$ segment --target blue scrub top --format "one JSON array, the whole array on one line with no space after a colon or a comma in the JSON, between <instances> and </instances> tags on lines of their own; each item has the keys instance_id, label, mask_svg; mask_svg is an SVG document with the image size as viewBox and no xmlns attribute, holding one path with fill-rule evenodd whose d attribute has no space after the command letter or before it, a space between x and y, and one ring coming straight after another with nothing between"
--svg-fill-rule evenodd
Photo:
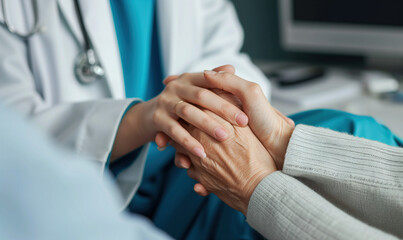
<instances>
[{"instance_id":1,"label":"blue scrub top","mask_svg":"<svg viewBox=\"0 0 403 240\"><path fill-rule=\"evenodd\" d=\"M155 0L110 0L120 52L124 78L125 89L127 98L140 98L146 101L158 95L164 88L162 81L163 77L158 34ZM146 169L151 169L156 173L162 169L161 162L172 162L174 151L172 147L163 152L158 151L155 143L152 143L148 155L146 163ZM132 159L140 152L136 151L111 165L112 172L116 175L132 163ZM160 161L154 163L155 158Z\"/></svg>"},{"instance_id":2,"label":"blue scrub top","mask_svg":"<svg viewBox=\"0 0 403 240\"><path fill-rule=\"evenodd\" d=\"M158 37L156 24L157 24L155 13L155 0L110 0L118 41L123 71L126 94L126 98L140 98L147 101L160 93L164 87L162 83L163 78Z\"/></svg>"},{"instance_id":3,"label":"blue scrub top","mask_svg":"<svg viewBox=\"0 0 403 240\"><path fill-rule=\"evenodd\" d=\"M146 101L158 95L164 88L163 82L163 77L158 34L155 0L110 0L120 52L124 78L125 89L127 98L140 98ZM170 148L165 152L159 152L155 143L152 143L148 156L147 163L151 162L151 159L159 159L163 158L167 161L173 158L173 154L174 150ZM136 153L130 155L126 161L120 161L110 167L116 175L129 164ZM147 169L156 165L150 163Z\"/></svg>"}]
</instances>

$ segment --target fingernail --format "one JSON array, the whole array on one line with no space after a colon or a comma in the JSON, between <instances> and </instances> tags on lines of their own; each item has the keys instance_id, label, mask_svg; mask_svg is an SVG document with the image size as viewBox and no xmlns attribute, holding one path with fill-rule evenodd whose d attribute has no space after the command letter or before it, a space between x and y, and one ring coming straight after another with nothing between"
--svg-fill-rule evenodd
<instances>
[{"instance_id":1,"label":"fingernail","mask_svg":"<svg viewBox=\"0 0 403 240\"><path fill-rule=\"evenodd\" d=\"M228 135L225 130L221 128L217 128L215 131L215 135L217 139L222 140L226 139Z\"/></svg>"},{"instance_id":2,"label":"fingernail","mask_svg":"<svg viewBox=\"0 0 403 240\"><path fill-rule=\"evenodd\" d=\"M217 72L209 70L205 70L204 73L208 75L216 75L217 73Z\"/></svg>"},{"instance_id":3,"label":"fingernail","mask_svg":"<svg viewBox=\"0 0 403 240\"><path fill-rule=\"evenodd\" d=\"M195 186L194 184L194 191L197 193L201 191L200 186L196 184Z\"/></svg>"},{"instance_id":4,"label":"fingernail","mask_svg":"<svg viewBox=\"0 0 403 240\"><path fill-rule=\"evenodd\" d=\"M248 117L243 113L238 113L236 116L236 121L240 126L244 126L247 125L248 121Z\"/></svg>"},{"instance_id":5,"label":"fingernail","mask_svg":"<svg viewBox=\"0 0 403 240\"><path fill-rule=\"evenodd\" d=\"M290 125L295 127L295 123L292 119L288 118L288 122Z\"/></svg>"},{"instance_id":6,"label":"fingernail","mask_svg":"<svg viewBox=\"0 0 403 240\"><path fill-rule=\"evenodd\" d=\"M196 156L203 158L206 158L206 154L202 148L196 147L195 149L194 147L194 152Z\"/></svg>"},{"instance_id":7,"label":"fingernail","mask_svg":"<svg viewBox=\"0 0 403 240\"><path fill-rule=\"evenodd\" d=\"M165 147L157 147L157 150L162 152L162 151L166 150L167 146L163 146Z\"/></svg>"},{"instance_id":8,"label":"fingernail","mask_svg":"<svg viewBox=\"0 0 403 240\"><path fill-rule=\"evenodd\" d=\"M182 162L181 164L184 169L189 169L191 166L192 165L188 162Z\"/></svg>"}]
</instances>

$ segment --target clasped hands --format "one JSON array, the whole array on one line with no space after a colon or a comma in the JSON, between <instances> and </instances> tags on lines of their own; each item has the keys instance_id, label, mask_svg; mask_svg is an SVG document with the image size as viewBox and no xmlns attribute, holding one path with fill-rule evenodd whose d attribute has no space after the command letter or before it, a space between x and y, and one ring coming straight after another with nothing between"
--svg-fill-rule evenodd
<instances>
[{"instance_id":1,"label":"clasped hands","mask_svg":"<svg viewBox=\"0 0 403 240\"><path fill-rule=\"evenodd\" d=\"M249 124L244 127L230 123L214 113L199 106L199 108L223 127L228 135L224 140L219 140L182 120L181 125L202 145L206 152L206 156L196 155L175 142L171 141L176 150L175 165L181 168L186 168L190 177L198 182L194 187L195 192L206 197L210 192L215 194L228 205L246 215L249 200L254 190L261 180L275 171L282 169L287 146L294 128L294 122L271 106L258 84L247 81L235 75L233 70L229 67L229 71L224 72L206 71L204 75L205 81L216 88L212 91L226 101L244 111L248 117ZM156 141L159 146L164 146L169 138L163 134L157 134ZM175 79L171 78L167 85Z\"/></svg>"}]
</instances>

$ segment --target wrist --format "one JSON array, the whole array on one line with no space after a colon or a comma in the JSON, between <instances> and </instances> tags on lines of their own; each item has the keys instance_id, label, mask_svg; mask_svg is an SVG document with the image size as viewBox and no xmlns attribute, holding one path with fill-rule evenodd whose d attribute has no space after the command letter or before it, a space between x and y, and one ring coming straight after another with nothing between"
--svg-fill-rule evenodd
<instances>
[{"instance_id":1,"label":"wrist","mask_svg":"<svg viewBox=\"0 0 403 240\"><path fill-rule=\"evenodd\" d=\"M153 135L148 132L150 132L149 127L144 119L145 117L144 108L147 107L145 102L141 102L134 105L129 108L123 117L119 126L115 139L114 144L111 155L111 160L112 162L121 157L127 154L150 141L153 139Z\"/></svg>"},{"instance_id":2,"label":"wrist","mask_svg":"<svg viewBox=\"0 0 403 240\"><path fill-rule=\"evenodd\" d=\"M267 150L273 159L275 163L278 170L282 170L284 163L285 157L289 142L295 127L291 125L284 122L281 124L276 128L276 132L271 133L273 134L268 134L268 139L264 140L264 144Z\"/></svg>"},{"instance_id":3,"label":"wrist","mask_svg":"<svg viewBox=\"0 0 403 240\"><path fill-rule=\"evenodd\" d=\"M282 170L284 165L285 157L287 151L288 145L292 135L295 128L295 126L291 126L287 124L286 125L281 133L281 135L279 143L279 149L277 154L274 160L275 160L276 164L278 170Z\"/></svg>"},{"instance_id":4,"label":"wrist","mask_svg":"<svg viewBox=\"0 0 403 240\"><path fill-rule=\"evenodd\" d=\"M250 200L256 188L264 178L265 178L274 172L276 171L264 168L265 169L260 171L252 177L248 182L248 186L244 192L245 193L244 198L242 202L242 206L240 207L240 211L246 216L249 203Z\"/></svg>"},{"instance_id":5,"label":"wrist","mask_svg":"<svg viewBox=\"0 0 403 240\"><path fill-rule=\"evenodd\" d=\"M152 123L153 104L153 100L151 100L146 102L142 102L138 104L131 109L132 110L129 121L130 121L130 125L137 129L137 136L143 138L145 143L152 141L153 141L156 134L156 130Z\"/></svg>"}]
</instances>

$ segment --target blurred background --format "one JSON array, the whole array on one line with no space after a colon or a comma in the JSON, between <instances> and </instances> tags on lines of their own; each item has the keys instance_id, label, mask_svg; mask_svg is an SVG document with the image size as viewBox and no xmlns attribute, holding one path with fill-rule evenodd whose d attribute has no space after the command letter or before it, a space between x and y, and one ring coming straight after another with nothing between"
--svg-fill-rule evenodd
<instances>
[{"instance_id":1,"label":"blurred background","mask_svg":"<svg viewBox=\"0 0 403 240\"><path fill-rule=\"evenodd\" d=\"M245 43L243 49L273 82L272 104L286 114L317 108L333 108L358 114L372 116L389 127L398 135L403 137L403 94L402 90L403 72L403 7L403 1L388 0L249 0L233 0L245 32Z\"/></svg>"}]
</instances>

